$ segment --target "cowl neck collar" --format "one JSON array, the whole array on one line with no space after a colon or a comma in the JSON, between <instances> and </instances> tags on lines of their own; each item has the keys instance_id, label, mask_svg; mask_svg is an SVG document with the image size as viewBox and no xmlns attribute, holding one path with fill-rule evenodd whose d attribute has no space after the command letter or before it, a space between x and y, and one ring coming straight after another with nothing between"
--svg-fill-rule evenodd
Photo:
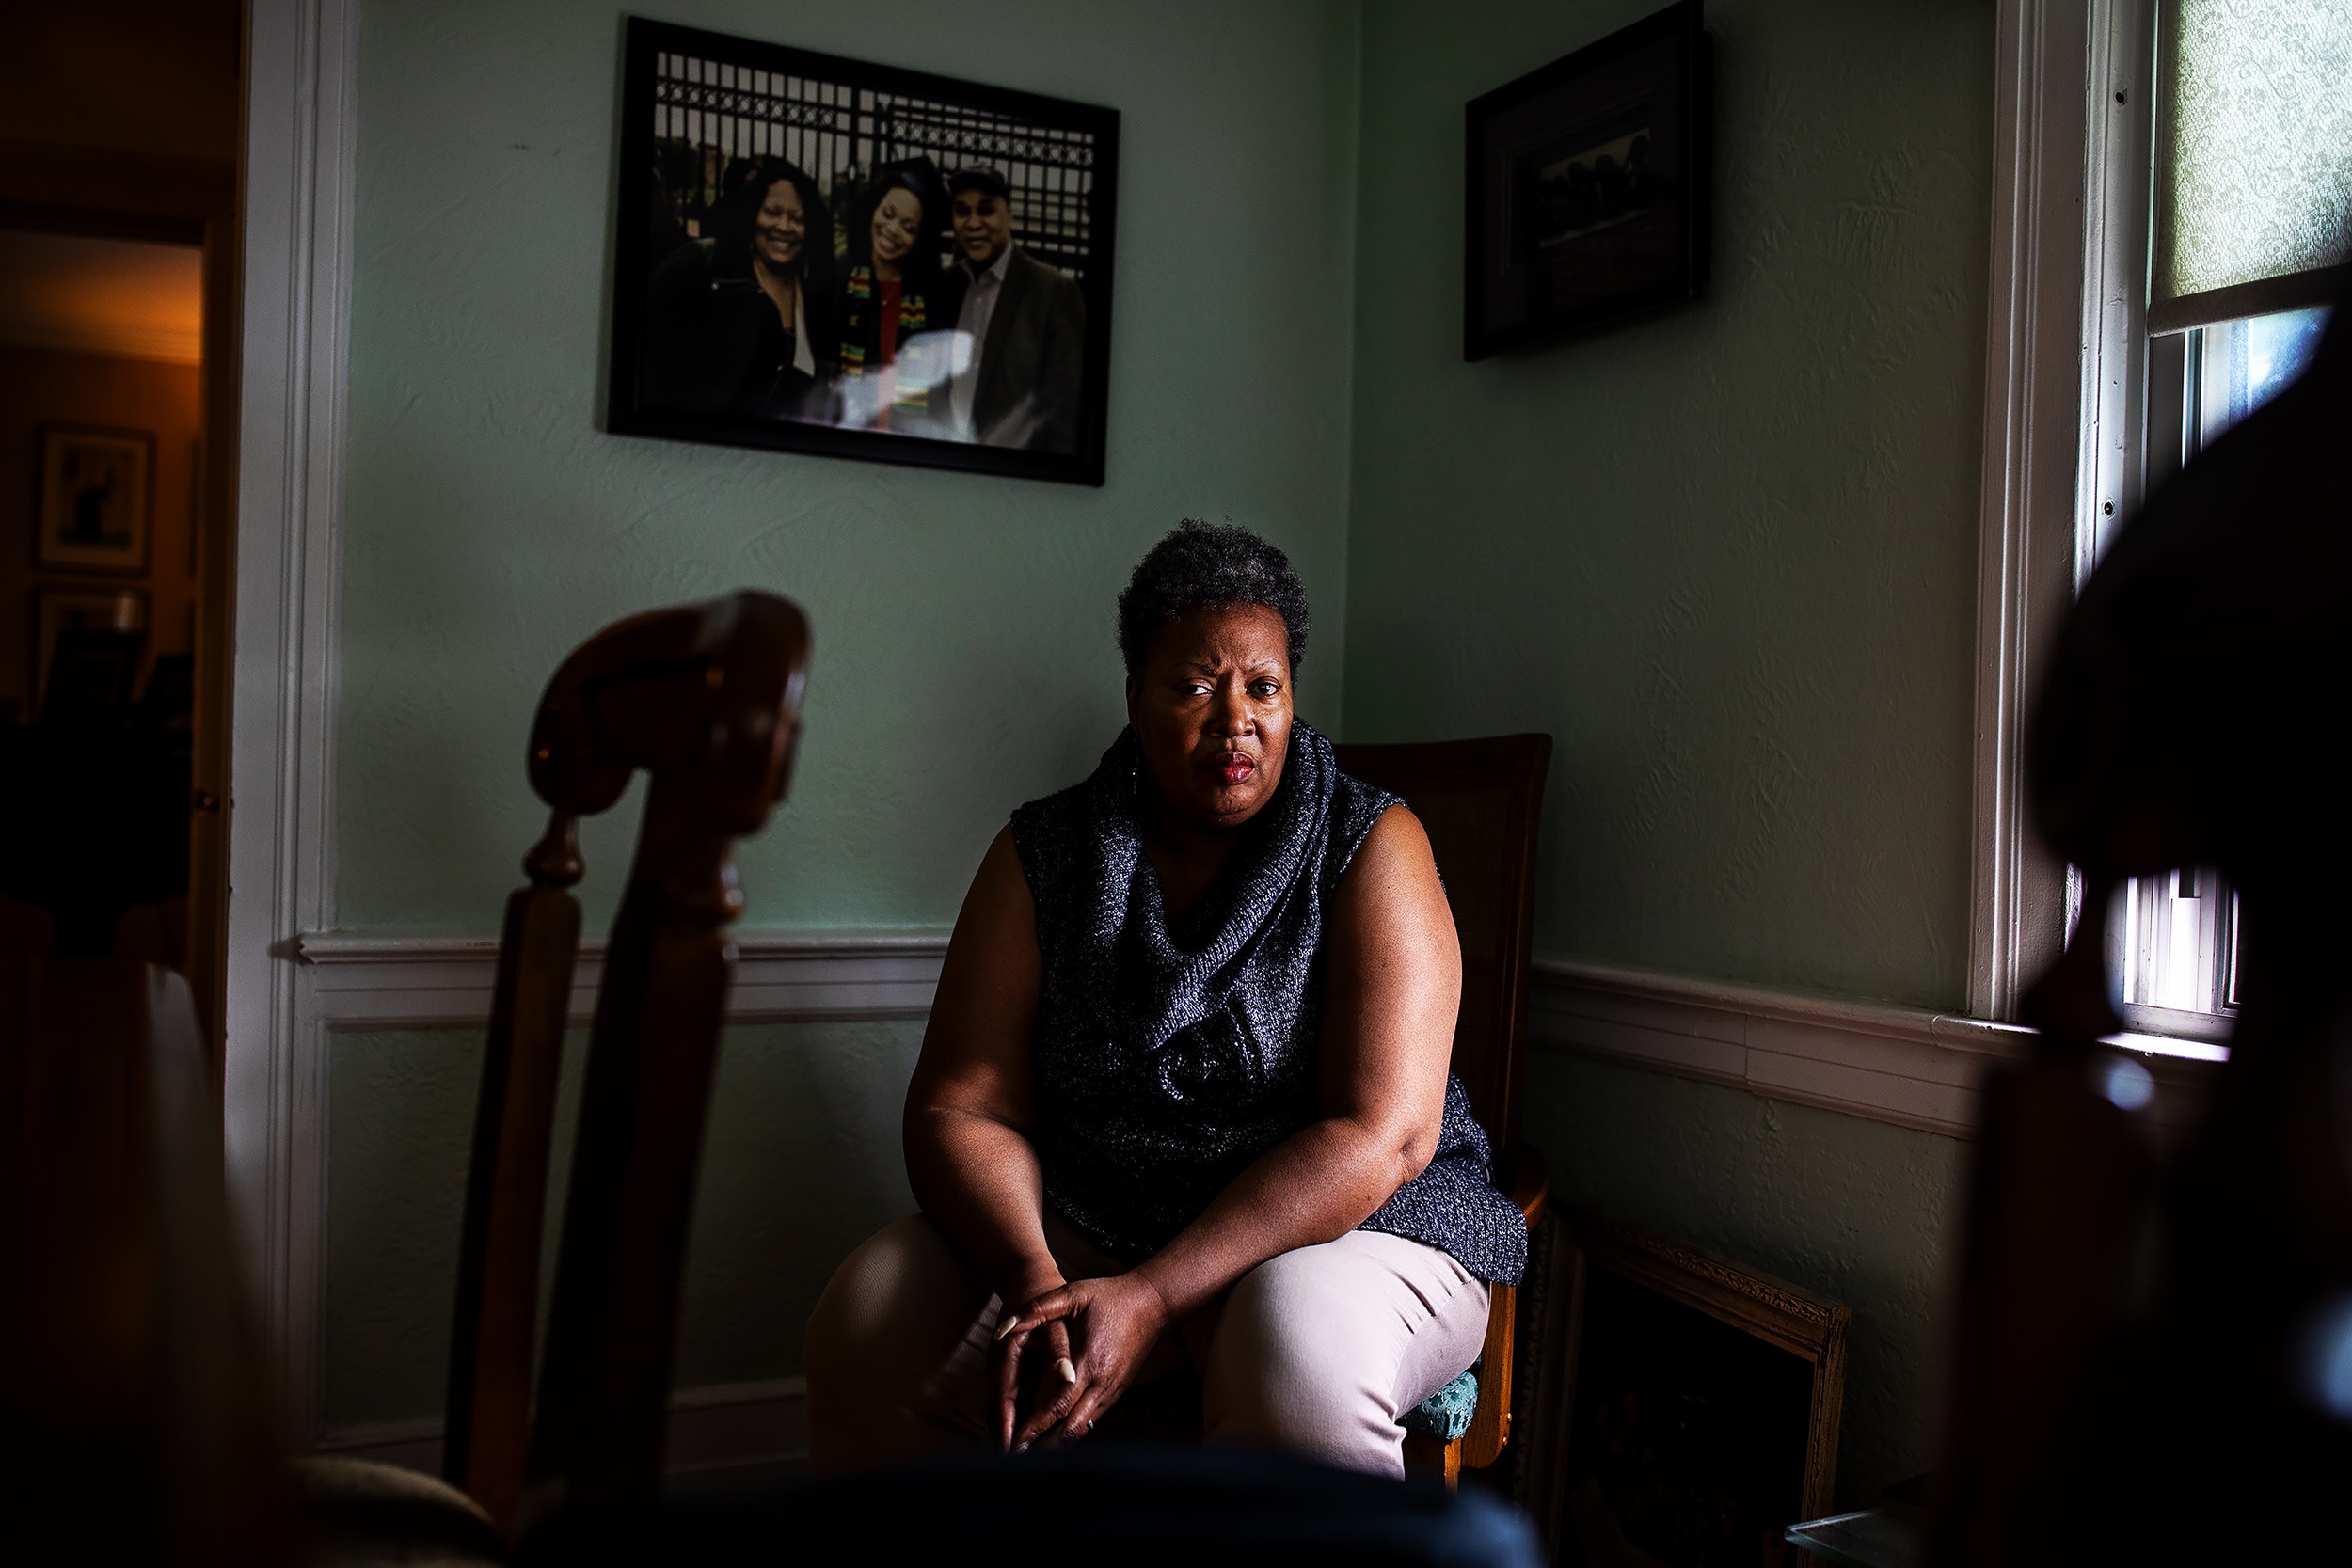
<instances>
[{"instance_id":1,"label":"cowl neck collar","mask_svg":"<svg viewBox=\"0 0 2352 1568\"><path fill-rule=\"evenodd\" d=\"M1229 990L1263 934L1318 867L1327 838L1338 773L1329 742L1310 725L1295 720L1276 793L1248 825L1231 859L1196 908L1171 925L1162 882L1142 849L1139 743L1131 728L1121 732L1089 782L1101 859L1097 930L1112 937L1119 983L1112 990L1136 1008L1123 1033L1145 1052L1156 1052L1176 1035L1223 1008Z\"/></svg>"}]
</instances>

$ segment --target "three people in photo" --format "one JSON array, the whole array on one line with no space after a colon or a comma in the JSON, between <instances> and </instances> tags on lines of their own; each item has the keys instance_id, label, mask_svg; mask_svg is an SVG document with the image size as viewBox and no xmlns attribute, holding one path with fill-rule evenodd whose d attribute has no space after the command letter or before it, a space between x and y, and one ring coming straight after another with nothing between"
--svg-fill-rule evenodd
<instances>
[{"instance_id":1,"label":"three people in photo","mask_svg":"<svg viewBox=\"0 0 2352 1568\"><path fill-rule=\"evenodd\" d=\"M649 405L812 423L1063 454L1076 453L1083 416L1086 317L1083 293L1073 279L1025 251L1014 238L1012 192L1001 171L972 166L944 177L927 157L878 168L836 220L810 175L781 158L734 160L700 235L688 235L658 198L656 259L649 279L641 387Z\"/></svg>"}]
</instances>

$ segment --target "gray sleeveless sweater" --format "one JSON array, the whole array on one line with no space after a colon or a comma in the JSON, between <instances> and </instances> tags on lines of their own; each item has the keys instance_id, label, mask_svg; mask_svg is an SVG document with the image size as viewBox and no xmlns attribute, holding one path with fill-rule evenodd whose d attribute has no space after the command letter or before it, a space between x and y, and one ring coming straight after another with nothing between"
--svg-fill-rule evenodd
<instances>
[{"instance_id":1,"label":"gray sleeveless sweater","mask_svg":"<svg viewBox=\"0 0 2352 1568\"><path fill-rule=\"evenodd\" d=\"M1295 722L1281 782L1216 884L1189 916L1170 927L1158 877L1142 850L1133 786L1139 752L1132 731L1122 733L1087 782L1016 810L1011 831L1036 906L1044 975L1033 1037L1037 1148L1051 1206L1113 1255L1137 1261L1168 1243L1253 1160L1314 1119L1326 912L1338 880L1393 797L1340 772L1325 736ZM1458 1080L1449 1075L1439 1144L1432 1162L1361 1227L1440 1246L1482 1280L1516 1284L1525 1265L1524 1218L1491 1183L1489 1146Z\"/></svg>"}]
</instances>

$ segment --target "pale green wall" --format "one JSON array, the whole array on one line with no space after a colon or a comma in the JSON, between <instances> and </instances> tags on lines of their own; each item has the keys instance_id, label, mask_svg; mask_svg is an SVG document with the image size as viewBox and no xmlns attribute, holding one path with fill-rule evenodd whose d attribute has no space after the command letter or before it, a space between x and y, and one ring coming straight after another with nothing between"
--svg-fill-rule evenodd
<instances>
[{"instance_id":1,"label":"pale green wall","mask_svg":"<svg viewBox=\"0 0 2352 1568\"><path fill-rule=\"evenodd\" d=\"M1990 0L1713 0L1718 88L1714 277L1702 303L1585 340L1468 365L1459 347L1463 103L1655 8L1648 0L1546 1L1461 8L1375 3L1364 26L1347 735L1360 740L1546 730L1555 736L1538 904L1538 948L1702 974L1957 1006L1965 988L1977 499L1990 194L1993 9Z\"/></svg>"},{"instance_id":2,"label":"pale green wall","mask_svg":"<svg viewBox=\"0 0 2352 1568\"><path fill-rule=\"evenodd\" d=\"M338 894L346 928L487 931L534 829L519 749L538 686L566 647L625 611L751 583L793 594L817 623L807 752L786 813L742 857L753 926L942 924L1006 808L1080 773L1118 723L1109 603L1136 554L1178 515L1232 516L1292 548L1318 602L1307 708L1359 739L1548 729L1557 737L1539 918L1541 946L1700 974L1951 1006L1964 962L1973 572L1992 89L1990 2L1712 4L1720 87L1716 278L1699 308L1479 367L1459 360L1461 103L1651 8L1650 2L1366 6L1329 5L686 5L663 18L1112 104L1126 114L1109 483L1102 492L627 439L596 432L619 12L603 5L370 3L364 6ZM1532 1066L1528 1128L1572 1194L1839 1296L1856 1310L1841 1487L1851 1497L1926 1464L1935 1279L1963 1151L1951 1141L1565 1056ZM919 1032L912 1023L731 1029L697 1227L680 1377L693 1384L795 1371L800 1317L835 1258L905 1202L895 1111ZM436 1409L477 1034L336 1036L331 1057L326 1407L335 1425ZM590 839L592 925L600 925L626 850L611 824Z\"/></svg>"},{"instance_id":3,"label":"pale green wall","mask_svg":"<svg viewBox=\"0 0 2352 1568\"><path fill-rule=\"evenodd\" d=\"M1290 549L1315 599L1319 633L1300 683L1307 716L1337 721L1343 639L1356 17L1347 5L918 3L861 7L721 0L629 8L660 19L1115 106L1123 116L1107 484L1098 490L608 436L599 423L622 7L564 0L363 3L337 848L338 925L366 931L489 932L541 821L522 776L523 742L540 687L569 647L622 614L749 584L789 594L810 611L816 641L801 766L780 818L739 854L752 927L946 924L985 844L1015 804L1082 777L1121 723L1115 594L1148 544L1186 514L1248 524ZM830 1268L867 1231L908 1209L896 1122L919 1024L731 1029L699 1208L678 1375L690 1385L797 1372L801 1320ZM479 1035L337 1036L331 1056L326 1371L330 1425L421 1415L437 1410ZM587 832L589 928L609 919L637 808L634 794Z\"/></svg>"},{"instance_id":4,"label":"pale green wall","mask_svg":"<svg viewBox=\"0 0 2352 1568\"><path fill-rule=\"evenodd\" d=\"M1112 619L1116 593L1148 544L1187 514L1246 523L1291 549L1317 603L1320 636L1300 685L1309 716L1336 720L1343 631L1354 18L1343 5L901 0L887 6L706 0L626 8L664 20L1109 105L1123 114L1107 483L1101 490L605 435L600 420L622 5L574 0L366 0L361 8L337 873L337 924L351 930L488 931L540 820L522 776L523 744L540 688L567 649L620 615L747 585L787 593L809 610L816 639L802 761L782 819L739 856L750 926L915 926L950 921L972 866L1012 806L1082 777L1123 721ZM627 857L619 812L590 828L587 903L599 926Z\"/></svg>"},{"instance_id":5,"label":"pale green wall","mask_svg":"<svg viewBox=\"0 0 2352 1568\"><path fill-rule=\"evenodd\" d=\"M1703 303L1583 339L1470 366L1460 357L1462 105L1656 8L1650 0L1481 4L1470 26L1461 8L1375 0L1364 23L1347 735L1362 741L1542 730L1554 735L1538 900L1538 948L1684 973L1951 1006L1962 1004L1968 917L1968 806L1978 484L1990 193L1993 8L1990 0L1709 0L1718 84L1714 276ZM1549 1156L1558 1190L1842 1299L1855 1311L1839 1473L1850 1502L1929 1465L1938 1289L1964 1155L1955 1141L1570 1056L1539 1054L1531 1066L1526 1135Z\"/></svg>"},{"instance_id":6,"label":"pale green wall","mask_svg":"<svg viewBox=\"0 0 2352 1568\"><path fill-rule=\"evenodd\" d=\"M801 1371L802 1326L834 1265L871 1231L914 1209L898 1150L898 1105L921 1038L919 1022L739 1024L725 1030L699 1180L676 1369L685 1386L778 1378ZM331 1181L326 1244L325 1422L331 1428L437 1413L441 1404L469 1145L485 1041L481 1030L420 1030L330 1036L328 1113ZM567 1041L543 1286L550 1286L587 1032L576 1028Z\"/></svg>"}]
</instances>

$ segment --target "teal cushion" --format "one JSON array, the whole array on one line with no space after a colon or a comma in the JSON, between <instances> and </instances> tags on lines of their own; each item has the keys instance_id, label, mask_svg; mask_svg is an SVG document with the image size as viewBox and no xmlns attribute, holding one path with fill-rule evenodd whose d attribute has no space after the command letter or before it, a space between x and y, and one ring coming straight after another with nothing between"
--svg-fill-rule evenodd
<instances>
[{"instance_id":1,"label":"teal cushion","mask_svg":"<svg viewBox=\"0 0 2352 1568\"><path fill-rule=\"evenodd\" d=\"M1470 1428L1477 1404L1479 1386L1474 1370L1467 1370L1406 1414L1402 1423L1407 1434L1448 1442L1461 1439Z\"/></svg>"}]
</instances>

